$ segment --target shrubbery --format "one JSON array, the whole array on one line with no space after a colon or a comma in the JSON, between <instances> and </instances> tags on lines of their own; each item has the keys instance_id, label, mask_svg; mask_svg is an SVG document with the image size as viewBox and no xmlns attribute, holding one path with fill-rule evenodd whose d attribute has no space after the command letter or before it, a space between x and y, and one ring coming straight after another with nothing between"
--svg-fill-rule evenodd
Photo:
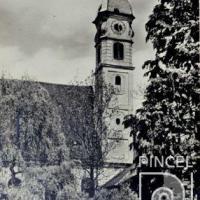
<instances>
[{"instance_id":1,"label":"shrubbery","mask_svg":"<svg viewBox=\"0 0 200 200\"><path fill-rule=\"evenodd\" d=\"M129 185L125 185L123 186L119 189L113 189L109 190L107 189L103 189L98 192L96 192L96 194L94 198L94 200L138 200L137 194L132 191L129 187Z\"/></svg>"}]
</instances>

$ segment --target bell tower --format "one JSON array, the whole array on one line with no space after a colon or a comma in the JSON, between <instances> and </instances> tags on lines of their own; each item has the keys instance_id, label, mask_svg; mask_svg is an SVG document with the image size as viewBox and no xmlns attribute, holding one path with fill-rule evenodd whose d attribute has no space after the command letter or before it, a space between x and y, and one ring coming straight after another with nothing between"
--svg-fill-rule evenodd
<instances>
[{"instance_id":1,"label":"bell tower","mask_svg":"<svg viewBox=\"0 0 200 200\"><path fill-rule=\"evenodd\" d=\"M96 25L97 32L95 37L96 59L96 85L101 87L101 79L107 85L114 87L114 97L111 101L107 110L109 113L113 113L114 109L114 115L107 119L108 129L112 130L108 134L107 138L110 143L114 143L114 147L108 154L106 159L107 173L109 174L115 175L133 162L133 153L129 150L129 145L132 141L130 133L125 131L122 123L125 116L133 113L133 72L134 68L132 65L132 49L134 33L132 27L132 23L134 19L132 12L132 8L128 0L103 0L98 10L97 16L93 23Z\"/></svg>"}]
</instances>

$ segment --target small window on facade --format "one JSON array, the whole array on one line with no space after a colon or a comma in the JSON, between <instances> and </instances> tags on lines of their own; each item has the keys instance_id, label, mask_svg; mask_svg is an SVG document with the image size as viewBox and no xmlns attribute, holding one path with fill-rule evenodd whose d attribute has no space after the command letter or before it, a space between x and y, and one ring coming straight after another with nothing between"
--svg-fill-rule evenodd
<instances>
[{"instance_id":1,"label":"small window on facade","mask_svg":"<svg viewBox=\"0 0 200 200\"><path fill-rule=\"evenodd\" d=\"M116 124L119 125L120 125L120 121L121 122L119 118L116 119Z\"/></svg>"},{"instance_id":2,"label":"small window on facade","mask_svg":"<svg viewBox=\"0 0 200 200\"><path fill-rule=\"evenodd\" d=\"M123 44L119 43L114 43L113 49L114 53L114 59L119 60L123 60L124 58L124 48Z\"/></svg>"},{"instance_id":3,"label":"small window on facade","mask_svg":"<svg viewBox=\"0 0 200 200\"><path fill-rule=\"evenodd\" d=\"M117 7L116 9L115 7L114 12L118 14L119 13L119 9Z\"/></svg>"},{"instance_id":4,"label":"small window on facade","mask_svg":"<svg viewBox=\"0 0 200 200\"><path fill-rule=\"evenodd\" d=\"M121 85L121 77L120 76L116 76L115 79L115 85Z\"/></svg>"}]
</instances>

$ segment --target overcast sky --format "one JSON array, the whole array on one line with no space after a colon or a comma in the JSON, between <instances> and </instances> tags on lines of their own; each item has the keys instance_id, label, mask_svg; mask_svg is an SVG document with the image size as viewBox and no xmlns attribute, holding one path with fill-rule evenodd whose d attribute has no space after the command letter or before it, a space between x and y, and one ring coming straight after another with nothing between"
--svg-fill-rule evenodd
<instances>
[{"instance_id":1,"label":"overcast sky","mask_svg":"<svg viewBox=\"0 0 200 200\"><path fill-rule=\"evenodd\" d=\"M0 70L11 74L13 78L18 78L25 74L29 74L33 78L42 81L67 84L74 80L81 80L88 76L95 67L95 52L94 45L95 27L92 23L96 15L97 9L102 0L0 0ZM131 0L133 7L133 11L136 18L134 22L135 40L133 55L133 59L137 74L144 60L152 56L152 49L150 45L145 44L145 31L144 26L152 10L156 0Z\"/></svg>"},{"instance_id":2,"label":"overcast sky","mask_svg":"<svg viewBox=\"0 0 200 200\"><path fill-rule=\"evenodd\" d=\"M27 74L36 80L57 83L69 84L75 80L84 80L95 68L95 52L94 45L95 27L92 23L96 15L98 7L102 0L0 0L0 71L8 73L15 78L19 78L23 75ZM141 66L146 59L153 58L153 53L151 44L145 44L145 24L152 11L153 7L157 0L130 0L133 6L133 11L136 18L133 24L135 35L134 42L135 40L133 55L133 63L136 68L135 73L137 75L135 79L135 85L139 84L143 82Z\"/></svg>"}]
</instances>

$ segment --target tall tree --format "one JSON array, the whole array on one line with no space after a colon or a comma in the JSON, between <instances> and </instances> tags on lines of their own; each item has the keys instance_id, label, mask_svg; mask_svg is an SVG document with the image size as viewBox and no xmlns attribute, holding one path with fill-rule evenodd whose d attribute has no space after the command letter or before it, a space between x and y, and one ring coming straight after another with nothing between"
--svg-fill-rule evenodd
<instances>
[{"instance_id":1,"label":"tall tree","mask_svg":"<svg viewBox=\"0 0 200 200\"><path fill-rule=\"evenodd\" d=\"M103 173L103 168L105 160L109 153L116 145L112 142L108 142L107 138L108 134L113 130L108 130L108 124L105 124L107 118L111 117L114 113L115 108L112 113L108 113L107 109L111 100L115 101L113 88L102 83L100 84L104 91L104 98L99 97L95 91L94 93L94 81L93 77L89 77L86 81L81 83L77 83L77 86L71 87L70 91L68 91L70 94L70 98L68 103L70 106L64 110L69 113L69 117L66 129L70 132L71 138L71 153L72 157L76 159L81 161L81 165L86 175L85 179L82 183L83 188L89 193L91 197L94 196L95 191L97 188L100 177ZM82 86L84 85L93 85L91 86Z\"/></svg>"},{"instance_id":2,"label":"tall tree","mask_svg":"<svg viewBox=\"0 0 200 200\"><path fill-rule=\"evenodd\" d=\"M44 195L49 198L54 199L52 195L56 197L58 192L69 185L74 182L73 176L70 171L69 150L66 144L66 140L64 135L61 131L61 120L57 108L50 98L47 90L42 87L39 83L25 79L21 80L9 80L3 77L0 80L0 168L9 168L12 176L6 184L8 195L11 199L25 199L27 191L30 195L37 199L45 199ZM38 194L34 194L34 190L38 190ZM16 191L21 190L21 195ZM36 198L39 194L43 195ZM33 173L35 171L38 173Z\"/></svg>"},{"instance_id":3,"label":"tall tree","mask_svg":"<svg viewBox=\"0 0 200 200\"><path fill-rule=\"evenodd\" d=\"M9 144L20 150L23 158L26 162L33 162L41 164L50 164L54 163L59 162L59 157L55 155L64 153L64 143L65 139L63 134L60 129L61 125L60 120L56 106L52 102L50 97L45 89L38 83L32 81L24 80L16 81L18 80L9 80L2 78L0 82L0 114L1 118L0 122L1 138L0 142L1 150Z\"/></svg>"},{"instance_id":4,"label":"tall tree","mask_svg":"<svg viewBox=\"0 0 200 200\"><path fill-rule=\"evenodd\" d=\"M143 67L146 71L145 75L149 77L149 84L145 93L145 100L142 108L138 110L136 115L128 118L124 124L131 125L135 140L132 146L137 149L139 155L145 154L149 155L177 156L175 155L191 156L194 164L193 172L195 173L195 191L199 196L200 186L199 178L200 170L199 166L200 160L200 75L199 52L199 4L198 0L160 0L158 5L156 5L146 25L147 35L146 39L152 41L154 47L156 51L156 55L154 60L149 60L145 62Z\"/></svg>"}]
</instances>

